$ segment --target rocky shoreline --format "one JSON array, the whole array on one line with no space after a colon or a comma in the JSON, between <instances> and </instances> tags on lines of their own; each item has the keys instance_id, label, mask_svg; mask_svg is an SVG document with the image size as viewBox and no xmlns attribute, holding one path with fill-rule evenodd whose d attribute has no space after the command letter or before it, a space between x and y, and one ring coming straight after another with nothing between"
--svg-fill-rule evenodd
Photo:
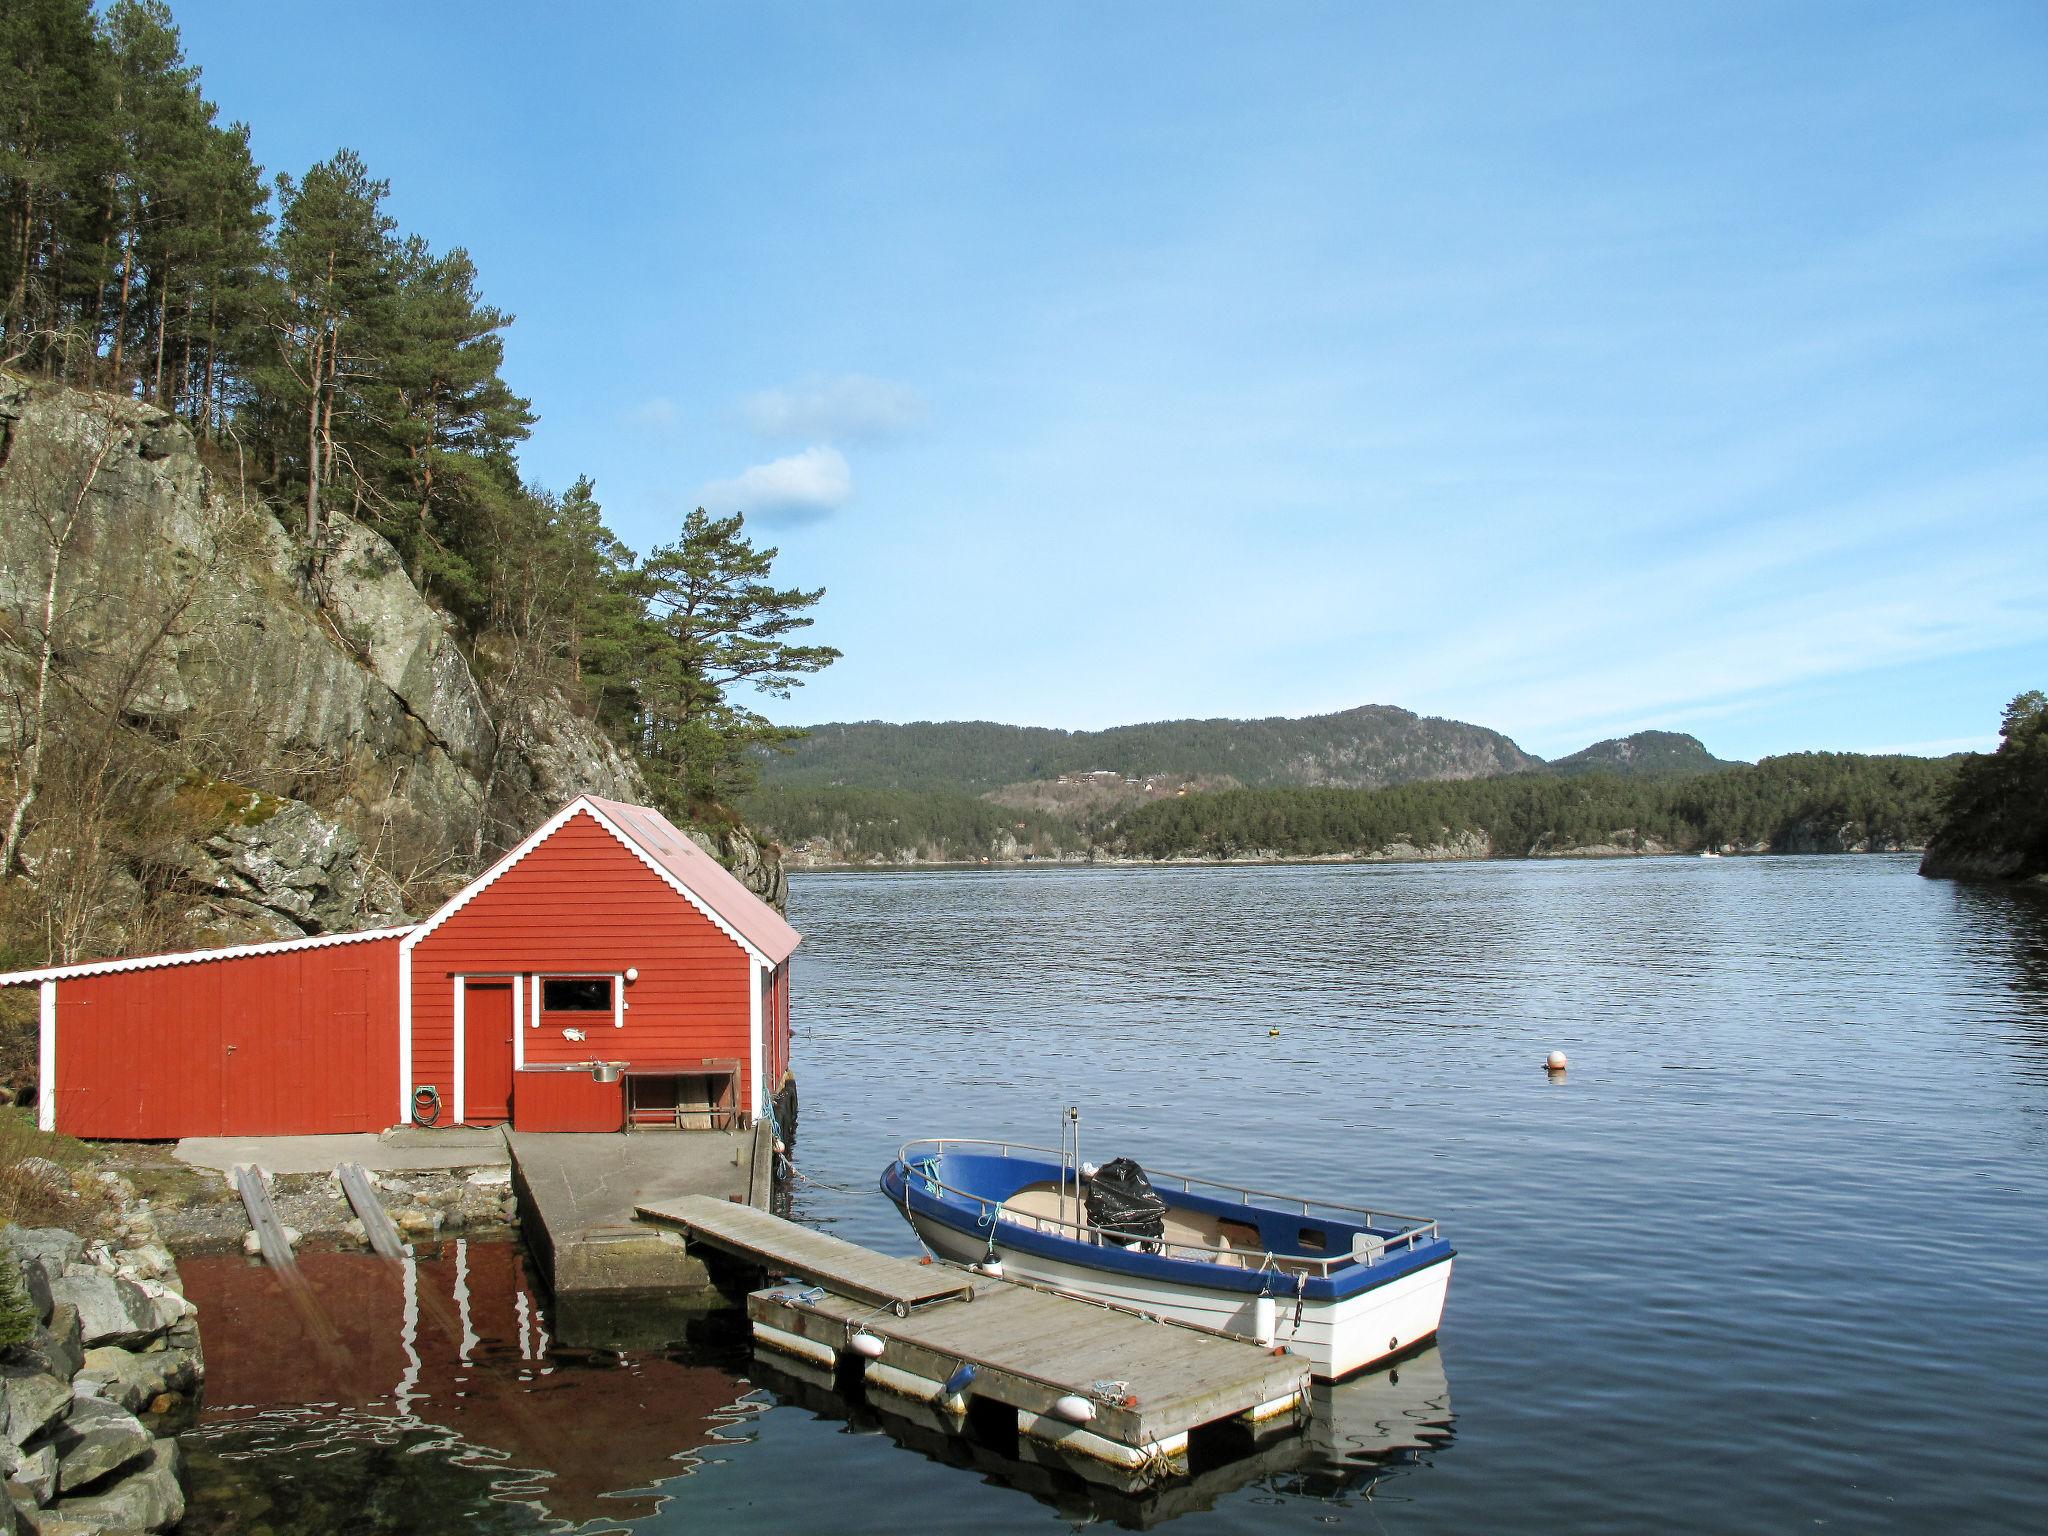
<instances>
[{"instance_id":1,"label":"rocky shoreline","mask_svg":"<svg viewBox=\"0 0 2048 1536\"><path fill-rule=\"evenodd\" d=\"M187 1417L205 1370L196 1309L185 1300L175 1261L166 1246L150 1240L121 1249L60 1228L0 1228L33 1327L0 1356L0 1459L4 1459L7 1498L0 1506L0 1531L51 1536L168 1530L184 1517L185 1503L175 1432Z\"/></svg>"}]
</instances>

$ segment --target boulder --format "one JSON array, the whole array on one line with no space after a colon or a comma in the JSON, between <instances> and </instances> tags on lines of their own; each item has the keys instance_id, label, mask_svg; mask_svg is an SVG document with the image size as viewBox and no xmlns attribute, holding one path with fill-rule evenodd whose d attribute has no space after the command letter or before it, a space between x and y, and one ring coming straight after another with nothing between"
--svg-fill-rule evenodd
<instances>
[{"instance_id":1,"label":"boulder","mask_svg":"<svg viewBox=\"0 0 2048 1536\"><path fill-rule=\"evenodd\" d=\"M46 1442L32 1449L24 1448L14 1451L15 1464L9 1480L25 1488L38 1506L47 1505L56 1495L59 1484L59 1456L54 1444Z\"/></svg>"},{"instance_id":2,"label":"boulder","mask_svg":"<svg viewBox=\"0 0 2048 1536\"><path fill-rule=\"evenodd\" d=\"M174 1281L176 1277L175 1261L167 1248L160 1244L151 1242L115 1253L117 1272L138 1280Z\"/></svg>"},{"instance_id":3,"label":"boulder","mask_svg":"<svg viewBox=\"0 0 2048 1536\"><path fill-rule=\"evenodd\" d=\"M143 1344L161 1333L167 1325L160 1320L156 1305L137 1283L108 1274L68 1274L51 1286L54 1301L76 1306L80 1317L83 1342L88 1346Z\"/></svg>"},{"instance_id":4,"label":"boulder","mask_svg":"<svg viewBox=\"0 0 2048 1536\"><path fill-rule=\"evenodd\" d=\"M50 1443L57 1455L57 1488L60 1493L82 1492L149 1453L154 1438L134 1415L117 1405L95 1398L76 1398L69 1418L54 1427Z\"/></svg>"},{"instance_id":5,"label":"boulder","mask_svg":"<svg viewBox=\"0 0 2048 1536\"><path fill-rule=\"evenodd\" d=\"M15 1359L60 1380L69 1381L83 1365L82 1332L77 1308L67 1303L55 1305L49 1309L47 1322L39 1325L30 1339L17 1349Z\"/></svg>"},{"instance_id":6,"label":"boulder","mask_svg":"<svg viewBox=\"0 0 2048 1536\"><path fill-rule=\"evenodd\" d=\"M101 1491L81 1496L60 1497L54 1508L59 1519L92 1521L108 1527L132 1531L160 1531L174 1526L184 1517L185 1499L179 1480L179 1456L174 1440L158 1438L151 1443L147 1457L140 1466Z\"/></svg>"},{"instance_id":7,"label":"boulder","mask_svg":"<svg viewBox=\"0 0 2048 1536\"><path fill-rule=\"evenodd\" d=\"M42 1260L52 1279L61 1275L69 1265L77 1261L85 1249L85 1240L73 1233L59 1228L22 1228L11 1224L0 1229L0 1238L4 1238L25 1261L33 1257Z\"/></svg>"},{"instance_id":8,"label":"boulder","mask_svg":"<svg viewBox=\"0 0 2048 1536\"><path fill-rule=\"evenodd\" d=\"M20 1261L20 1268L23 1290L38 1319L47 1319L51 1316L54 1300L51 1290L51 1279L41 1260L32 1258Z\"/></svg>"},{"instance_id":9,"label":"boulder","mask_svg":"<svg viewBox=\"0 0 2048 1536\"><path fill-rule=\"evenodd\" d=\"M72 1392L70 1383L27 1365L0 1364L0 1403L4 1403L6 1439L14 1446L21 1446L65 1414L71 1404Z\"/></svg>"},{"instance_id":10,"label":"boulder","mask_svg":"<svg viewBox=\"0 0 2048 1536\"><path fill-rule=\"evenodd\" d=\"M19 1260L24 1287L40 1318L48 1318L53 1300L51 1286L77 1259L83 1248L82 1241L72 1234L56 1229L26 1229L10 1226L0 1232Z\"/></svg>"},{"instance_id":11,"label":"boulder","mask_svg":"<svg viewBox=\"0 0 2048 1536\"><path fill-rule=\"evenodd\" d=\"M394 921L402 910L396 889L377 872L354 833L300 801L268 801L265 814L230 818L226 825L189 849L183 873L190 882L230 901L251 905L300 933L342 931Z\"/></svg>"},{"instance_id":12,"label":"boulder","mask_svg":"<svg viewBox=\"0 0 2048 1536\"><path fill-rule=\"evenodd\" d=\"M196 1307L177 1291L160 1280L144 1279L134 1282L149 1300L154 1309L159 1331L166 1331L187 1316L196 1312Z\"/></svg>"},{"instance_id":13,"label":"boulder","mask_svg":"<svg viewBox=\"0 0 2048 1536\"><path fill-rule=\"evenodd\" d=\"M96 1396L133 1413L145 1408L152 1399L167 1391L187 1392L202 1378L203 1368L196 1352L176 1346L138 1354L115 1348L98 1348L87 1351L84 1364L73 1384L81 1397Z\"/></svg>"}]
</instances>

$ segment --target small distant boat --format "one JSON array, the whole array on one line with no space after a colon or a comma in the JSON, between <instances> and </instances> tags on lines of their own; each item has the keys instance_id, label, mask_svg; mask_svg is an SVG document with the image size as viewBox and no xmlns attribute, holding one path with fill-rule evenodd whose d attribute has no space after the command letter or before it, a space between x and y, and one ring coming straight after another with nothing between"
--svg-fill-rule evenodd
<instances>
[{"instance_id":1,"label":"small distant boat","mask_svg":"<svg viewBox=\"0 0 2048 1536\"><path fill-rule=\"evenodd\" d=\"M1455 1252L1432 1220L1284 1196L1178 1174L1149 1174L1124 1158L1096 1170L1063 1151L989 1140L923 1139L907 1143L881 1176L881 1187L929 1249L941 1258L1084 1297L1235 1335L1305 1357L1317 1379L1335 1380L1430 1340L1439 1330Z\"/></svg>"},{"instance_id":2,"label":"small distant boat","mask_svg":"<svg viewBox=\"0 0 2048 1536\"><path fill-rule=\"evenodd\" d=\"M1717 850L1702 850L1698 856L1702 859L1719 859L1723 856Z\"/></svg>"}]
</instances>

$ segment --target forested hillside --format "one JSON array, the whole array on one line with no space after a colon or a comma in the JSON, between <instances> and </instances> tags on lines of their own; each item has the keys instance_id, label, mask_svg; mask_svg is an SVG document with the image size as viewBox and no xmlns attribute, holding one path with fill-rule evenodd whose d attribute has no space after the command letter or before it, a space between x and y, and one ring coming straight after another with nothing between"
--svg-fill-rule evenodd
<instances>
[{"instance_id":1,"label":"forested hillside","mask_svg":"<svg viewBox=\"0 0 2048 1536\"><path fill-rule=\"evenodd\" d=\"M1550 771L1562 775L1603 772L1635 777L1676 777L1716 771L1737 765L1713 756L1697 738L1686 734L1661 731L1642 731L1624 738L1605 740L1547 764Z\"/></svg>"},{"instance_id":2,"label":"forested hillside","mask_svg":"<svg viewBox=\"0 0 2048 1536\"><path fill-rule=\"evenodd\" d=\"M1931 876L1972 876L2012 879L2048 879L2048 696L2037 690L2017 696L2005 710L1997 751L1963 758L1941 807L1935 830L1921 872Z\"/></svg>"},{"instance_id":3,"label":"forested hillside","mask_svg":"<svg viewBox=\"0 0 2048 1536\"><path fill-rule=\"evenodd\" d=\"M1094 841L1090 825L1082 820L1009 807L950 791L839 790L820 792L769 787L747 796L740 804L748 823L768 831L803 863L944 863L1085 856Z\"/></svg>"},{"instance_id":4,"label":"forested hillside","mask_svg":"<svg viewBox=\"0 0 2048 1536\"><path fill-rule=\"evenodd\" d=\"M1501 858L1582 848L1809 852L1915 847L1925 843L1956 761L1818 753L1780 757L1691 778L1629 778L1597 772L1563 778L1532 774L1450 784L1411 784L1374 792L1287 789L1245 790L1160 802L1135 809L1119 821L1108 842L1116 852L1142 858L1367 855L1386 848L1437 848L1462 838Z\"/></svg>"},{"instance_id":5,"label":"forested hillside","mask_svg":"<svg viewBox=\"0 0 2048 1536\"><path fill-rule=\"evenodd\" d=\"M1496 731L1385 706L1365 706L1335 714L1298 718L1178 720L1080 732L975 722L892 724L878 721L813 726L788 755L770 757L763 762L763 783L788 787L852 786L875 789L940 789L976 793L1023 781L1103 771L1135 779L1166 775L1182 780L1226 778L1245 785L1322 784L1368 787L1417 779L1478 777L1530 768L1541 763Z\"/></svg>"}]
</instances>

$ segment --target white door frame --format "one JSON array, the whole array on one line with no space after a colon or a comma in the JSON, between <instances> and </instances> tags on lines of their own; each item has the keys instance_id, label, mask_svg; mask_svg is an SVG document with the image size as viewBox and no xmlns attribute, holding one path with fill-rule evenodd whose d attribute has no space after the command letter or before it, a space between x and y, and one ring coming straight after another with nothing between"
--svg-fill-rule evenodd
<instances>
[{"instance_id":1,"label":"white door frame","mask_svg":"<svg viewBox=\"0 0 2048 1536\"><path fill-rule=\"evenodd\" d=\"M513 1002L513 1070L516 1074L523 1064L522 1013L522 976L512 973L457 974L452 980L453 994L452 1002L454 1053L453 1078L453 1123L466 1123L466 987L469 982L509 983Z\"/></svg>"}]
</instances>

